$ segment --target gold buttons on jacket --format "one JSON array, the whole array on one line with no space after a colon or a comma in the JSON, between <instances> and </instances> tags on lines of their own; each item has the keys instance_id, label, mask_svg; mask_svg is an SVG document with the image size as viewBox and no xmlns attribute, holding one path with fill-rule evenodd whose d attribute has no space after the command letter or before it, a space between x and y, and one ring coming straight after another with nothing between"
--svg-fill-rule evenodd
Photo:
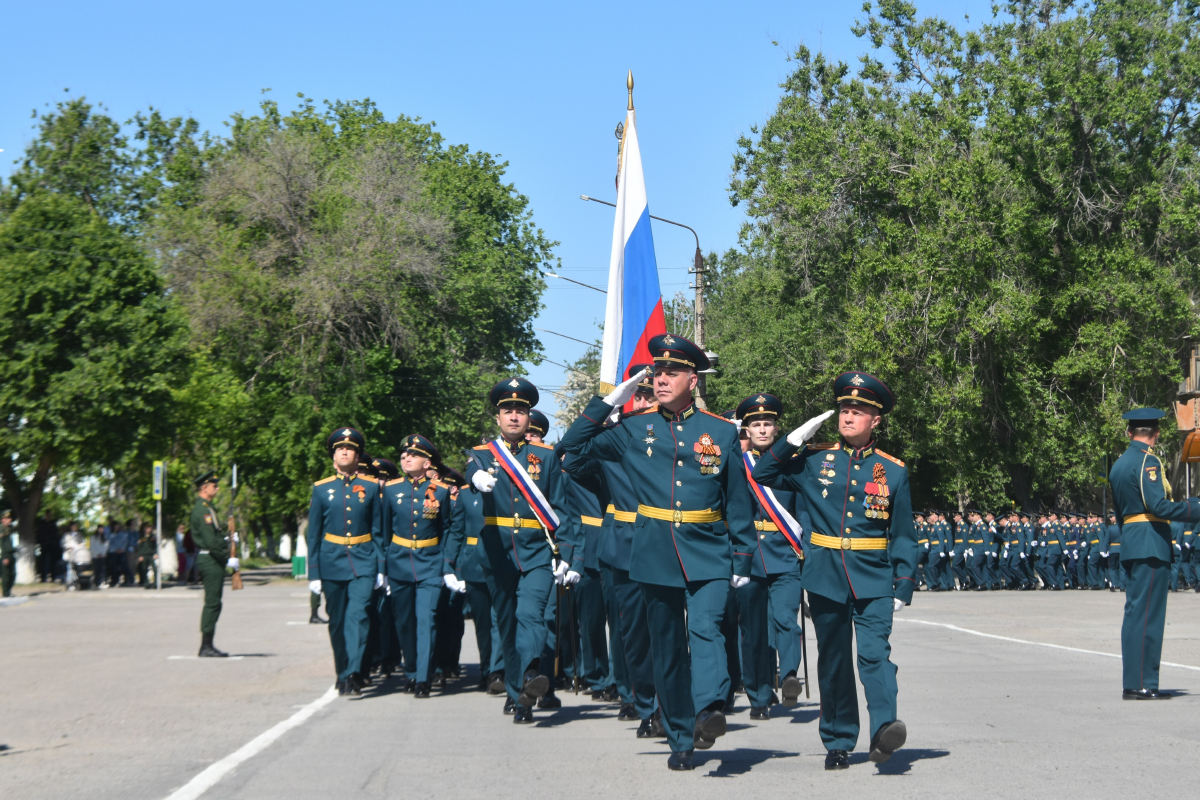
<instances>
[{"instance_id":1,"label":"gold buttons on jacket","mask_svg":"<svg viewBox=\"0 0 1200 800\"><path fill-rule=\"evenodd\" d=\"M852 480L850 484L855 486L857 485L857 481L856 480Z\"/></svg>"},{"instance_id":2,"label":"gold buttons on jacket","mask_svg":"<svg viewBox=\"0 0 1200 800\"><path fill-rule=\"evenodd\" d=\"M845 533L847 533L847 534L851 532L851 529L849 528L845 528Z\"/></svg>"},{"instance_id":3,"label":"gold buttons on jacket","mask_svg":"<svg viewBox=\"0 0 1200 800\"><path fill-rule=\"evenodd\" d=\"M846 516L849 517L853 517L853 513L849 511L847 511Z\"/></svg>"},{"instance_id":4,"label":"gold buttons on jacket","mask_svg":"<svg viewBox=\"0 0 1200 800\"><path fill-rule=\"evenodd\" d=\"M682 485L681 481L676 481L676 485L678 486L682 486Z\"/></svg>"},{"instance_id":5,"label":"gold buttons on jacket","mask_svg":"<svg viewBox=\"0 0 1200 800\"><path fill-rule=\"evenodd\" d=\"M856 498L852 495L848 498L850 502L853 502L855 499Z\"/></svg>"}]
</instances>

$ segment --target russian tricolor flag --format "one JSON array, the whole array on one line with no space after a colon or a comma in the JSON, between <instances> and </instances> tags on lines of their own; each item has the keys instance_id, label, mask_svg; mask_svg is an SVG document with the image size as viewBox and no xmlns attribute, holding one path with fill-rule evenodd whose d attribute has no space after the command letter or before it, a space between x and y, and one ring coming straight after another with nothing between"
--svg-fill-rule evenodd
<instances>
[{"instance_id":1,"label":"russian tricolor flag","mask_svg":"<svg viewBox=\"0 0 1200 800\"><path fill-rule=\"evenodd\" d=\"M649 338L666 332L664 312L655 256L642 164L631 98L623 133L612 246L600 377L603 394L628 377L626 373L630 364L651 363L648 347Z\"/></svg>"}]
</instances>

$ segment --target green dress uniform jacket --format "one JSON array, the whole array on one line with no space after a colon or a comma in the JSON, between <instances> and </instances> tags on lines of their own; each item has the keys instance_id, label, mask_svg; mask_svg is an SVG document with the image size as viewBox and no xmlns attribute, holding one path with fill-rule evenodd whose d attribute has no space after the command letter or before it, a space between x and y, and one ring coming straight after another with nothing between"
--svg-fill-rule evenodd
<instances>
[{"instance_id":1,"label":"green dress uniform jacket","mask_svg":"<svg viewBox=\"0 0 1200 800\"><path fill-rule=\"evenodd\" d=\"M902 462L870 445L858 450L842 444L829 450L809 445L800 450L785 439L778 441L756 466L753 475L760 484L797 492L813 524L808 536L802 583L805 590L841 602L853 599L892 597L911 603L918 548L913 522L907 471ZM890 501L884 510L877 496L867 495L868 484L887 484ZM854 539L886 540L886 549L854 549ZM839 541L839 549L812 543L815 534L824 542Z\"/></svg>"},{"instance_id":2,"label":"green dress uniform jacket","mask_svg":"<svg viewBox=\"0 0 1200 800\"><path fill-rule=\"evenodd\" d=\"M570 453L620 464L631 480L639 505L629 570L631 579L640 583L679 587L691 582L730 578L732 574L751 576L751 556L756 540L750 494L740 460L741 452L736 426L728 420L697 408L693 402L677 414L657 406L623 417L615 426L603 427L613 408L595 396L565 435L559 447Z\"/></svg>"},{"instance_id":3,"label":"green dress uniform jacket","mask_svg":"<svg viewBox=\"0 0 1200 800\"><path fill-rule=\"evenodd\" d=\"M752 577L763 577L801 571L803 556L799 556L783 534L777 530L775 524L756 497L751 493L756 533L756 543L752 552ZM807 514L799 504L798 496L793 492L781 489L772 491L779 505L795 518L802 528L802 533L812 527ZM756 451L752 451L756 461L763 456Z\"/></svg>"},{"instance_id":4,"label":"green dress uniform jacket","mask_svg":"<svg viewBox=\"0 0 1200 800\"><path fill-rule=\"evenodd\" d=\"M1123 455L1115 462L1110 475L1120 535L1122 561L1151 558L1170 563L1174 552L1169 521L1193 522L1200 519L1200 500L1193 498L1178 502L1168 501L1163 485L1163 464L1147 445L1141 442L1133 441Z\"/></svg>"},{"instance_id":5,"label":"green dress uniform jacket","mask_svg":"<svg viewBox=\"0 0 1200 800\"><path fill-rule=\"evenodd\" d=\"M453 571L447 551L452 531L459 531L457 539L462 540L461 531L465 529L465 510L461 504L451 503L449 485L423 477L415 483L405 476L386 482L383 487L383 532L384 572L392 581L418 583L429 580L441 581L443 575Z\"/></svg>"},{"instance_id":6,"label":"green dress uniform jacket","mask_svg":"<svg viewBox=\"0 0 1200 800\"><path fill-rule=\"evenodd\" d=\"M485 578L481 561L482 549L479 545L479 538L484 525L483 494L472 486L460 488L455 505L461 507L463 516L463 525L458 527L452 526L444 546L444 553L447 564L459 579L471 583L484 584Z\"/></svg>"},{"instance_id":7,"label":"green dress uniform jacket","mask_svg":"<svg viewBox=\"0 0 1200 800\"><path fill-rule=\"evenodd\" d=\"M544 530L536 524L537 518L531 506L486 445L480 445L470 451L466 475L467 482L473 485L474 474L481 471L492 474L496 481L492 491L481 493L485 522L480 538L485 569L503 569L502 561L507 561L520 572L524 573L536 568L552 565L553 555ZM559 519L560 524L555 534L561 558L582 572L582 550L576 551L579 544L577 526L573 525L565 505L564 489L558 456L550 445L525 442L507 446L515 459L531 476ZM578 566L572 563L577 555L580 559Z\"/></svg>"},{"instance_id":8,"label":"green dress uniform jacket","mask_svg":"<svg viewBox=\"0 0 1200 800\"><path fill-rule=\"evenodd\" d=\"M346 581L365 576L372 577L383 572L383 513L378 481L373 477L356 473L348 476L334 475L316 482L312 489L307 535L309 581L328 580Z\"/></svg>"},{"instance_id":9,"label":"green dress uniform jacket","mask_svg":"<svg viewBox=\"0 0 1200 800\"><path fill-rule=\"evenodd\" d=\"M211 504L201 499L197 498L190 515L189 524L189 529L193 539L200 553L207 553L223 568L229 557L229 546L225 535L221 532L218 521L218 514Z\"/></svg>"}]
</instances>

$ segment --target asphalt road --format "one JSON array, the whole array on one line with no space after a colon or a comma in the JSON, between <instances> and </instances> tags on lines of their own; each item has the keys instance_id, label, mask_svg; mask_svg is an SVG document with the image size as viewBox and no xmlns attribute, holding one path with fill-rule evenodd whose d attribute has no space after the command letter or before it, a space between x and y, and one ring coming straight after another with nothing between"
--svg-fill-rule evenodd
<instances>
[{"instance_id":1,"label":"asphalt road","mask_svg":"<svg viewBox=\"0 0 1200 800\"><path fill-rule=\"evenodd\" d=\"M897 617L892 658L899 665L900 715L909 727L909 745L883 766L866 762L864 738L849 771L825 774L817 727L817 697L795 709L773 708L771 721L750 723L743 695L718 746L698 754L694 773L669 773L665 741L635 739L636 724L616 721L617 708L567 694L558 713L535 712L535 726L516 726L501 711L502 701L461 685L425 701L403 694L395 678L358 699L327 698L333 665L324 626L306 625L308 606L304 584L286 580L227 593L216 644L242 659L197 660L200 591L175 587L158 593L134 589L40 595L0 611L0 798L165 798L180 789L204 798L455 797L639 796L697 798L780 792L820 798L886 792L888 797L1121 797L1195 793L1195 760L1200 754L1200 593L1171 594L1164 657L1163 686L1186 693L1168 702L1134 703L1120 700L1120 660L1102 654L1118 654L1122 596L1106 592L921 594ZM474 661L473 635L464 639L464 665ZM207 789L194 781L205 772Z\"/></svg>"}]
</instances>

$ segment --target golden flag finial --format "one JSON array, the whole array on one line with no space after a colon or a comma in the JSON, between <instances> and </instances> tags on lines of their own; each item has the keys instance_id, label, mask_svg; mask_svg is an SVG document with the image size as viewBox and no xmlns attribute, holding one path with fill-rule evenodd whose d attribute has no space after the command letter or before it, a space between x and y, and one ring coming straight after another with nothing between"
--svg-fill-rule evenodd
<instances>
[{"instance_id":1,"label":"golden flag finial","mask_svg":"<svg viewBox=\"0 0 1200 800\"><path fill-rule=\"evenodd\" d=\"M628 110L632 111L634 109L633 100L633 95L634 81L631 69L627 76L628 102Z\"/></svg>"}]
</instances>

